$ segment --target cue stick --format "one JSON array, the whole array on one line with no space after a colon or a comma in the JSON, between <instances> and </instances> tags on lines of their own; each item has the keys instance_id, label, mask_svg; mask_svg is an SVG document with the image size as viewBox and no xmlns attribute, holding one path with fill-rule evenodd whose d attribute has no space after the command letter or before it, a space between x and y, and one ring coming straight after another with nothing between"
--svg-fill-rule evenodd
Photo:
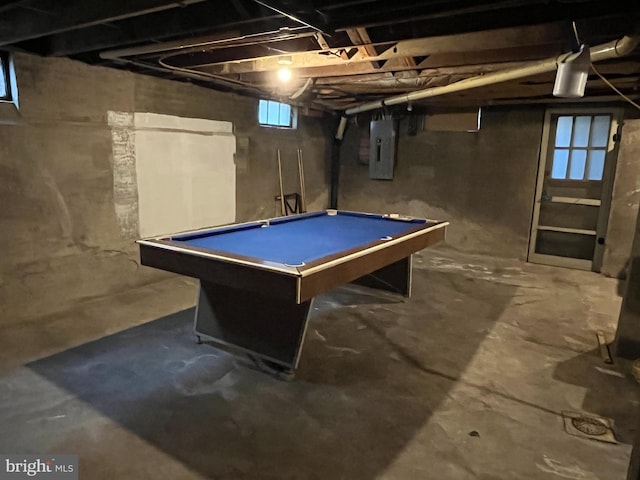
<instances>
[{"instance_id":1,"label":"cue stick","mask_svg":"<svg viewBox=\"0 0 640 480\"><path fill-rule=\"evenodd\" d=\"M304 171L302 153L302 149L298 147L298 168L300 185L301 203L300 209L302 213L306 213L307 209L306 208L306 197L304 175Z\"/></svg>"},{"instance_id":2,"label":"cue stick","mask_svg":"<svg viewBox=\"0 0 640 480\"><path fill-rule=\"evenodd\" d=\"M282 167L281 166L281 156L280 149L277 149L278 170L279 174L280 199L281 205L281 213L282 217L287 215L284 196L283 189Z\"/></svg>"}]
</instances>

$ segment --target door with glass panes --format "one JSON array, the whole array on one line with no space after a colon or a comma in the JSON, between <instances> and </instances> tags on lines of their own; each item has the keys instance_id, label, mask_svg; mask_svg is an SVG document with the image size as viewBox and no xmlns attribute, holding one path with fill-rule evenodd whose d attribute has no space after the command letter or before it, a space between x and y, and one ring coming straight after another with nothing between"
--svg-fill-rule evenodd
<instances>
[{"instance_id":1,"label":"door with glass panes","mask_svg":"<svg viewBox=\"0 0 640 480\"><path fill-rule=\"evenodd\" d=\"M619 111L612 109L591 109L579 112L560 109L551 109L546 112L528 257L530 262L547 264L589 270L600 271L607 227L616 154L616 134L619 122Z\"/></svg>"}]
</instances>

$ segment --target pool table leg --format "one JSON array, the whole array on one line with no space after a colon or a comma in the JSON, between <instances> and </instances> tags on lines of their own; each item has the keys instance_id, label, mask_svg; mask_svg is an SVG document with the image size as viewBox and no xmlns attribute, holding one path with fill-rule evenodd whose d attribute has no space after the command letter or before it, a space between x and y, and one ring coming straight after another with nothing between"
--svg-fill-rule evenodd
<instances>
[{"instance_id":1,"label":"pool table leg","mask_svg":"<svg viewBox=\"0 0 640 480\"><path fill-rule=\"evenodd\" d=\"M357 284L401 294L410 298L412 281L412 257L411 255L357 279L350 283Z\"/></svg>"},{"instance_id":2,"label":"pool table leg","mask_svg":"<svg viewBox=\"0 0 640 480\"><path fill-rule=\"evenodd\" d=\"M236 349L265 361L274 363L292 372L297 366L302 346L311 304L311 300L300 304L208 282L201 280L195 317L194 333L206 340Z\"/></svg>"}]
</instances>

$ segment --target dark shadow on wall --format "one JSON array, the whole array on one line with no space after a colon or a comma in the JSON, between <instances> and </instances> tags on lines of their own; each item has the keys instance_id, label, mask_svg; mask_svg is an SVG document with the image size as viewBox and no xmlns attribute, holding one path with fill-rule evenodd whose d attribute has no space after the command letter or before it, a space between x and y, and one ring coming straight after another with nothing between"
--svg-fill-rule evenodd
<instances>
[{"instance_id":1,"label":"dark shadow on wall","mask_svg":"<svg viewBox=\"0 0 640 480\"><path fill-rule=\"evenodd\" d=\"M627 278L625 282L620 282L619 287L623 289L623 300L614 343L615 356L633 360L640 358L640 256L630 257L627 273Z\"/></svg>"},{"instance_id":2,"label":"dark shadow on wall","mask_svg":"<svg viewBox=\"0 0 640 480\"><path fill-rule=\"evenodd\" d=\"M616 277L618 281L617 286L617 293L620 297L624 297L626 289L626 282L628 275L630 260L631 259L627 259L622 269L618 273Z\"/></svg>"},{"instance_id":3,"label":"dark shadow on wall","mask_svg":"<svg viewBox=\"0 0 640 480\"><path fill-rule=\"evenodd\" d=\"M195 345L192 329L192 308L29 364L30 369L193 470L212 478L347 478L352 480L377 478L406 447L451 390L512 297L516 288L466 277L462 274L415 270L413 296L409 301L350 287L317 298L296 380L286 383L239 365L230 355L205 345ZM449 305L443 295L453 288L463 301Z\"/></svg>"}]
</instances>

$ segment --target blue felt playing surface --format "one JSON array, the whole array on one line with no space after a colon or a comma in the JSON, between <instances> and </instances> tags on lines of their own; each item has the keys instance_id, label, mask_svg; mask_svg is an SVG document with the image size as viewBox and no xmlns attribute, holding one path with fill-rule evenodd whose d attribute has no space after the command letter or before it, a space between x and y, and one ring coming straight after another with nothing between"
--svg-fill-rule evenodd
<instances>
[{"instance_id":1,"label":"blue felt playing surface","mask_svg":"<svg viewBox=\"0 0 640 480\"><path fill-rule=\"evenodd\" d=\"M307 263L320 258L353 248L365 245L386 236L393 237L416 227L418 223L401 221L371 216L352 214L343 214L333 215L321 214L276 223L266 227L253 227L228 231L214 232L202 236L186 235L171 239L187 245L252 257L264 260L292 265Z\"/></svg>"}]
</instances>

